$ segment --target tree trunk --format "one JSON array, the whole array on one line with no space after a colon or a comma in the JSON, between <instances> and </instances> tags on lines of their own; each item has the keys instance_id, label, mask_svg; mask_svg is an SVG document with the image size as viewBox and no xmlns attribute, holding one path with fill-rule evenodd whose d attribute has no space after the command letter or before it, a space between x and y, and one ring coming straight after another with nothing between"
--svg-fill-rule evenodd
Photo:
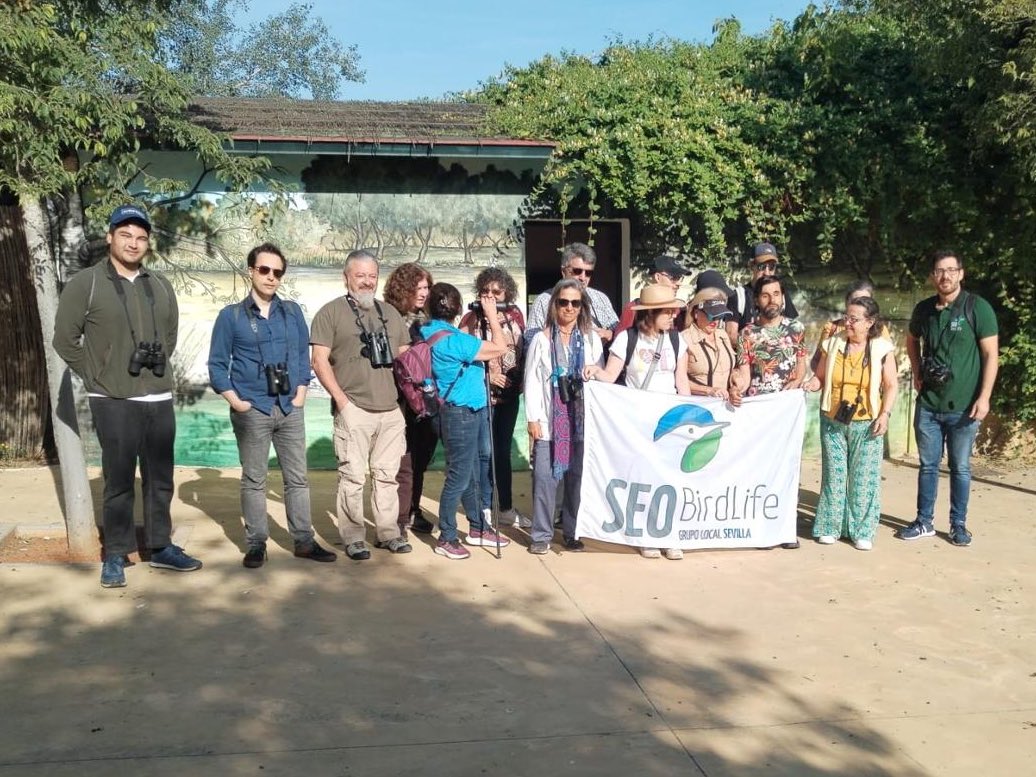
<instances>
[{"instance_id":1,"label":"tree trunk","mask_svg":"<svg viewBox=\"0 0 1036 777\"><path fill-rule=\"evenodd\" d=\"M21 204L30 264L36 283L36 292L46 357L54 436L59 458L67 535L70 555L85 559L98 557L99 545L83 445L80 437L70 371L52 348L58 297L55 258L52 252L47 219L38 199L24 198Z\"/></svg>"},{"instance_id":2,"label":"tree trunk","mask_svg":"<svg viewBox=\"0 0 1036 777\"><path fill-rule=\"evenodd\" d=\"M0 413L0 445L4 447L2 458L39 460L44 456L44 442L49 402L46 386L45 358L33 281L26 257L26 244L20 209L13 203L0 206L0 396L5 397Z\"/></svg>"}]
</instances>

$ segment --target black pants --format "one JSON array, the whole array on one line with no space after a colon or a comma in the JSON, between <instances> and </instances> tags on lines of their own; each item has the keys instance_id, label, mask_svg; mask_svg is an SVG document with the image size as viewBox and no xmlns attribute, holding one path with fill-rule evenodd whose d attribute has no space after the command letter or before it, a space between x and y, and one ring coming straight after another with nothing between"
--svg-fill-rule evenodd
<instances>
[{"instance_id":1,"label":"black pants","mask_svg":"<svg viewBox=\"0 0 1036 777\"><path fill-rule=\"evenodd\" d=\"M141 472L145 541L149 549L160 549L170 544L171 530L170 506L174 490L173 465L175 434L175 418L172 400L149 402L91 396L89 402L101 450L104 485L102 520L106 555L124 555L137 550L134 520L135 477L138 460Z\"/></svg>"},{"instance_id":2,"label":"black pants","mask_svg":"<svg viewBox=\"0 0 1036 777\"><path fill-rule=\"evenodd\" d=\"M402 458L397 478L399 501L399 525L405 527L411 514L419 510L423 490L425 474L434 456L438 441L438 418L432 417L418 420L410 412L405 413L407 450Z\"/></svg>"},{"instance_id":3,"label":"black pants","mask_svg":"<svg viewBox=\"0 0 1036 777\"><path fill-rule=\"evenodd\" d=\"M492 441L495 460L494 483L496 487L499 509L504 511L513 509L511 450L514 432L519 409L519 396L492 406Z\"/></svg>"}]
</instances>

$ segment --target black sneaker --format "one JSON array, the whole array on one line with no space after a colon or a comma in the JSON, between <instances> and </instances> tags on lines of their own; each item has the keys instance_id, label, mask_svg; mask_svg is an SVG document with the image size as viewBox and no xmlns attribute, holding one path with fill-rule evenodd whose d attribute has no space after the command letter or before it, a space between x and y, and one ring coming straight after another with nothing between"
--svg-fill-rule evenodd
<instances>
[{"instance_id":1,"label":"black sneaker","mask_svg":"<svg viewBox=\"0 0 1036 777\"><path fill-rule=\"evenodd\" d=\"M582 541L574 538L564 538L564 545L565 549L571 552L581 552L585 551L585 546Z\"/></svg>"},{"instance_id":2,"label":"black sneaker","mask_svg":"<svg viewBox=\"0 0 1036 777\"><path fill-rule=\"evenodd\" d=\"M413 515L413 521L410 528L414 533L421 534L431 534L436 527L424 517L422 513L418 512Z\"/></svg>"},{"instance_id":3,"label":"black sneaker","mask_svg":"<svg viewBox=\"0 0 1036 777\"><path fill-rule=\"evenodd\" d=\"M781 543L780 547L783 549L797 549L800 547L800 543L797 538L794 542Z\"/></svg>"},{"instance_id":4,"label":"black sneaker","mask_svg":"<svg viewBox=\"0 0 1036 777\"><path fill-rule=\"evenodd\" d=\"M333 552L321 547L317 542L314 541L305 545L296 545L294 551L294 556L300 558L305 558L319 562L335 562L338 556Z\"/></svg>"},{"instance_id":5,"label":"black sneaker","mask_svg":"<svg viewBox=\"0 0 1036 777\"><path fill-rule=\"evenodd\" d=\"M949 532L949 540L954 546L965 547L971 544L972 536L970 532L962 525L952 525Z\"/></svg>"},{"instance_id":6,"label":"black sneaker","mask_svg":"<svg viewBox=\"0 0 1036 777\"><path fill-rule=\"evenodd\" d=\"M247 568L257 568L262 567L267 557L267 552L265 543L261 544L250 546L243 559L243 566Z\"/></svg>"}]
</instances>

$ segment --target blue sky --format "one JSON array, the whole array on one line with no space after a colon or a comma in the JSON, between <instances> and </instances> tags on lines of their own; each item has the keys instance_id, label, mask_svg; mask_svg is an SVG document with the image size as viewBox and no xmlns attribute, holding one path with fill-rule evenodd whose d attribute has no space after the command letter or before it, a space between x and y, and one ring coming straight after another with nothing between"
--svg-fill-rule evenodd
<instances>
[{"instance_id":1,"label":"blue sky","mask_svg":"<svg viewBox=\"0 0 1036 777\"><path fill-rule=\"evenodd\" d=\"M715 20L732 16L739 19L745 32L753 34L765 31L775 19L791 20L808 4L807 0L729 0L722 2L683 0L528 0L508 3L491 0L422 1L412 0L305 0L344 43L357 44L367 83L345 85L342 99L399 100L424 97L439 98L447 92L474 88L482 81L501 72L506 64L523 66L545 55L564 51L593 55L617 37L630 41L663 36L692 41L710 41ZM252 18L261 18L288 8L288 0L251 0Z\"/></svg>"}]
</instances>

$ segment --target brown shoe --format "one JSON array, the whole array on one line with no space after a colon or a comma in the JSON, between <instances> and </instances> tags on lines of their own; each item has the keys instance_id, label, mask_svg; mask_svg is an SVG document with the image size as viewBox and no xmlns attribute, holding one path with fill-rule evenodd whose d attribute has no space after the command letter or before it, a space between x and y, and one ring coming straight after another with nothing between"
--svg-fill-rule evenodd
<instances>
[{"instance_id":1,"label":"brown shoe","mask_svg":"<svg viewBox=\"0 0 1036 777\"><path fill-rule=\"evenodd\" d=\"M305 558L319 562L335 562L338 556L333 552L321 547L317 542L314 541L304 545L296 545L294 551L294 556L300 558Z\"/></svg>"}]
</instances>

